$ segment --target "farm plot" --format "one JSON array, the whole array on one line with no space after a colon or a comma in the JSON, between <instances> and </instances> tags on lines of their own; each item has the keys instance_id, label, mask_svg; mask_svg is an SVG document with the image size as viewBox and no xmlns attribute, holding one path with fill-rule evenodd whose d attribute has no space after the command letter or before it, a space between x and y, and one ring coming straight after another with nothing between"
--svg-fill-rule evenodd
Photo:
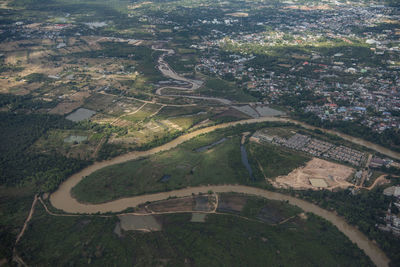
<instances>
[{"instance_id":1,"label":"farm plot","mask_svg":"<svg viewBox=\"0 0 400 267\"><path fill-rule=\"evenodd\" d=\"M146 209L155 212L182 212L189 211L187 212L194 211L210 211L214 209L213 203L215 202L215 197L206 195L207 196L194 196L182 198L172 199L161 201L155 202L150 204L146 206Z\"/></svg>"},{"instance_id":2,"label":"farm plot","mask_svg":"<svg viewBox=\"0 0 400 267\"><path fill-rule=\"evenodd\" d=\"M117 101L118 97L116 96L102 94L97 93L92 95L87 99L86 98L86 102L83 107L94 110L98 112L103 112L108 106L112 105Z\"/></svg>"},{"instance_id":3,"label":"farm plot","mask_svg":"<svg viewBox=\"0 0 400 267\"><path fill-rule=\"evenodd\" d=\"M235 194L219 194L219 197L217 210L218 212L239 213L242 211L247 202L247 198L243 195Z\"/></svg>"},{"instance_id":4,"label":"farm plot","mask_svg":"<svg viewBox=\"0 0 400 267\"><path fill-rule=\"evenodd\" d=\"M163 201L155 202L150 204L146 206L148 210L150 210L154 212L177 212L188 211L192 211L195 204L195 200L191 197L190 197L185 198L173 199Z\"/></svg>"}]
</instances>

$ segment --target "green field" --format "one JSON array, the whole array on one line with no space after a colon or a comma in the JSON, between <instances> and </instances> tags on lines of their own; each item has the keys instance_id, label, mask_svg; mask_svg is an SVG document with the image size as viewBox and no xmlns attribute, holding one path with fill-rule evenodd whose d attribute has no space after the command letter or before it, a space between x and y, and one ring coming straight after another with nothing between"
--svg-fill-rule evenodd
<instances>
[{"instance_id":1,"label":"green field","mask_svg":"<svg viewBox=\"0 0 400 267\"><path fill-rule=\"evenodd\" d=\"M177 107L171 106L166 106L157 114L157 118L163 119L165 118L181 116L185 116L192 115L196 114L200 112L207 112L207 108L203 107L195 106Z\"/></svg>"},{"instance_id":2,"label":"green field","mask_svg":"<svg viewBox=\"0 0 400 267\"><path fill-rule=\"evenodd\" d=\"M166 61L172 68L173 69L178 72L193 72L195 64L199 61L198 60L196 56L197 55L191 54L187 55L176 55L170 56L165 58ZM195 51L196 50L192 51L188 49L190 53L195 52ZM178 49L179 52L182 53L182 49Z\"/></svg>"},{"instance_id":3,"label":"green field","mask_svg":"<svg viewBox=\"0 0 400 267\"><path fill-rule=\"evenodd\" d=\"M268 178L273 178L282 175L286 175L296 168L304 166L306 162L310 160L311 158L305 154L299 152L295 152L275 145L265 143L261 144L250 142L247 146L248 150L250 153L250 164L254 170L260 170ZM262 170L259 169L261 164Z\"/></svg>"},{"instance_id":4,"label":"green field","mask_svg":"<svg viewBox=\"0 0 400 267\"><path fill-rule=\"evenodd\" d=\"M42 206L38 206L29 228L17 248L20 255L28 265L35 266L41 265L60 266L86 266L90 264L97 266L259 266L327 266L372 266L372 264L362 251L353 244L331 224L311 214L307 214L308 220L296 217L281 225L273 226L258 220L242 218L235 215L224 215L208 214L204 223L191 222L191 213L162 215L155 217L162 225L162 231L146 233L133 231L122 231L120 237L113 232L118 220L115 216L104 218L93 216L57 217L46 214ZM300 212L285 203L270 203L266 200L249 198L250 205L245 205L245 210L249 207L262 207L253 203L277 206L291 214Z\"/></svg>"},{"instance_id":5,"label":"green field","mask_svg":"<svg viewBox=\"0 0 400 267\"><path fill-rule=\"evenodd\" d=\"M214 184L247 184L251 183L247 172L241 160L240 146L241 130L236 129L226 129L199 136L173 149L144 158L104 168L95 172L82 180L72 191L73 195L80 201L94 203L106 202L120 198L152 192L166 191L191 186ZM310 158L303 154L286 150L277 146L266 144L247 143L246 147L250 164L256 177L257 185L266 185L264 175L269 178L287 174L294 169L304 165ZM196 152L196 149L218 141L227 136L226 141L203 152ZM160 181L164 175L170 175L171 179L167 182Z\"/></svg>"},{"instance_id":6,"label":"green field","mask_svg":"<svg viewBox=\"0 0 400 267\"><path fill-rule=\"evenodd\" d=\"M224 136L223 132L215 132L210 134L201 136L187 142L172 150L154 155L147 158L120 164L102 169L90 175L80 182L72 191L73 195L81 201L97 203L104 202L123 197L152 192L170 190L188 186L229 183L248 183L249 177L244 167L241 162L240 147L240 136L235 136L209 150L202 152L197 152L193 150L220 140ZM159 181L166 174L171 175L171 179L165 183Z\"/></svg>"},{"instance_id":7,"label":"green field","mask_svg":"<svg viewBox=\"0 0 400 267\"><path fill-rule=\"evenodd\" d=\"M203 95L214 97L227 98L232 100L236 100L240 102L247 102L254 101L255 98L247 94L245 94L243 90L235 85L234 83L225 81L226 80L212 78L214 79L208 79L203 87L198 90Z\"/></svg>"}]
</instances>

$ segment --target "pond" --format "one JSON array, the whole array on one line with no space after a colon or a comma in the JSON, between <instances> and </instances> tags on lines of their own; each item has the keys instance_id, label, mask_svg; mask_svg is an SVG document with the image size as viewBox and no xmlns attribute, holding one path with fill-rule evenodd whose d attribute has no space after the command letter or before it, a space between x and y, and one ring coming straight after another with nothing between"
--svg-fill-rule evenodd
<instances>
[{"instance_id":1,"label":"pond","mask_svg":"<svg viewBox=\"0 0 400 267\"><path fill-rule=\"evenodd\" d=\"M79 109L70 114L65 118L67 119L76 122L82 121L88 119L93 116L93 115L97 113L95 111L83 108L79 108Z\"/></svg>"}]
</instances>

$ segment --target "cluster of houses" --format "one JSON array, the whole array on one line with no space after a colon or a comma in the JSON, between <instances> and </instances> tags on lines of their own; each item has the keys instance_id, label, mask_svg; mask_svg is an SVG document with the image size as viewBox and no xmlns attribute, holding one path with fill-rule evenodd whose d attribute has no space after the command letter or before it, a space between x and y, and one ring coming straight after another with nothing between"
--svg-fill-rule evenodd
<instances>
[{"instance_id":1,"label":"cluster of houses","mask_svg":"<svg viewBox=\"0 0 400 267\"><path fill-rule=\"evenodd\" d=\"M364 125L375 131L380 132L390 129L400 129L400 80L398 59L400 54L398 39L400 35L400 27L389 28L378 31L354 31L354 29L367 27L373 28L385 22L399 20L400 16L389 7L381 5L364 5L355 6L343 4L331 9L311 10L312 16L306 16L302 13L295 13L295 19L286 19L291 13L278 12L272 16L259 21L257 25L268 26L269 31L253 32L236 31L229 34L216 30L203 38L203 42L195 44L191 47L207 51L202 58L198 69L206 73L235 80L249 91L257 92L258 96L263 96L265 103L279 103L283 96L300 94L304 91L310 91L320 100L307 102L302 111L314 113L322 120L337 121L360 121ZM370 52L362 52L370 55L365 57L354 55L345 49L331 53L322 53L318 48L304 53L299 52L281 56L288 60L268 69L251 63L255 56L248 49L255 46L271 49L276 46L291 47L309 45L334 43L338 41L350 45L357 44L366 47ZM231 51L231 56L220 56L220 49ZM228 50L233 46L236 50Z\"/></svg>"},{"instance_id":2,"label":"cluster of houses","mask_svg":"<svg viewBox=\"0 0 400 267\"><path fill-rule=\"evenodd\" d=\"M366 154L362 152L342 145L338 146L332 144L328 142L316 139L309 136L297 133L288 138L284 138L276 135L271 135L263 131L258 131L251 137L257 140L264 141L287 147L295 150L302 151L317 157L321 157L338 161L346 162L355 166L360 167L365 162L366 158Z\"/></svg>"},{"instance_id":3,"label":"cluster of houses","mask_svg":"<svg viewBox=\"0 0 400 267\"><path fill-rule=\"evenodd\" d=\"M365 153L360 152L360 151L343 146L336 146L336 147L328 151L327 152L324 156L335 160L347 162L351 164L356 166L360 166L362 162L366 161L365 160Z\"/></svg>"},{"instance_id":4,"label":"cluster of houses","mask_svg":"<svg viewBox=\"0 0 400 267\"><path fill-rule=\"evenodd\" d=\"M392 77L395 81L390 81L390 79L362 78L350 85L338 84L334 91L322 90L315 91L314 93L331 101L324 104L310 104L305 107L304 111L314 113L323 120L327 120L331 121L340 120L351 121L362 117L362 124L378 132L381 132L387 129L400 129L400 117L397 115L400 110L400 92L399 87L400 81L400 77L394 73ZM335 104L342 103L342 105Z\"/></svg>"},{"instance_id":5,"label":"cluster of houses","mask_svg":"<svg viewBox=\"0 0 400 267\"><path fill-rule=\"evenodd\" d=\"M400 169L400 164L392 159L386 158L384 159L376 156L372 158L369 164L369 167L374 169L378 169L382 167L387 167L387 168L391 167L398 168Z\"/></svg>"}]
</instances>

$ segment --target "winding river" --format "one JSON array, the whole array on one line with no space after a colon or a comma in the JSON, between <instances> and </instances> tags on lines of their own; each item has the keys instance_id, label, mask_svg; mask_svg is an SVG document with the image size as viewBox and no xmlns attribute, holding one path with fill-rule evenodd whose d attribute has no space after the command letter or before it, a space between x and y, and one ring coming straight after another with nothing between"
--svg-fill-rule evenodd
<instances>
[{"instance_id":1,"label":"winding river","mask_svg":"<svg viewBox=\"0 0 400 267\"><path fill-rule=\"evenodd\" d=\"M183 135L161 146L145 151L136 151L125 154L109 160L95 163L70 177L64 182L60 186L57 191L50 195L50 203L56 208L68 213L85 213L89 214L111 212L119 212L142 203L165 199L171 196L175 196L179 197L191 195L193 193L206 192L211 189L215 192L235 192L255 195L276 200L286 200L307 212L311 212L324 218L332 223L341 231L353 242L357 244L371 259L378 266L388 266L389 259L386 256L378 247L375 243L371 241L364 235L354 227L346 223L344 219L332 212L328 211L308 202L289 196L256 188L238 185L207 186L188 188L172 191L120 199L102 204L91 204L81 203L71 196L71 189L81 181L85 177L102 168L116 164L140 158L171 149L186 141L199 135L213 131L218 129L241 124L274 121L287 122L292 120L282 118L268 117L261 117L263 118L252 119L221 124L201 129L188 134Z\"/></svg>"},{"instance_id":2,"label":"winding river","mask_svg":"<svg viewBox=\"0 0 400 267\"><path fill-rule=\"evenodd\" d=\"M204 128L181 136L161 146L145 151L136 151L125 154L112 159L100 162L96 162L90 166L73 175L61 184L57 191L50 195L50 203L56 208L68 213L74 213L89 214L111 212L120 212L130 207L134 207L148 201L156 201L166 199L171 196L181 197L211 190L215 192L235 192L261 196L269 199L289 201L289 203L297 206L307 212L311 212L331 222L353 242L366 253L377 266L388 266L389 260L383 252L378 247L375 243L371 241L356 228L346 223L344 219L332 212L323 209L311 203L286 195L257 188L239 185L222 185L194 187L171 191L125 198L99 204L91 204L81 203L71 196L71 189L76 185L85 177L102 168L147 156L171 149L188 140L201 134L208 133L217 129L224 128L235 125L265 122L289 122L300 125L305 128L310 129L319 129L324 132L336 135L348 141L361 145L378 152L396 159L400 159L400 153L395 152L367 141L330 130L326 130L287 118L267 117L258 118L226 123ZM185 90L192 90L198 88L201 84L196 81L183 78L174 72L162 58L167 54L172 54L171 50L154 49L166 52L160 59L159 66L162 73L167 77L187 82L192 84L192 88L185 88ZM228 100L195 96L178 96L183 97L189 97L207 100L216 100L228 105L232 102ZM157 93L161 95L161 87Z\"/></svg>"}]
</instances>

